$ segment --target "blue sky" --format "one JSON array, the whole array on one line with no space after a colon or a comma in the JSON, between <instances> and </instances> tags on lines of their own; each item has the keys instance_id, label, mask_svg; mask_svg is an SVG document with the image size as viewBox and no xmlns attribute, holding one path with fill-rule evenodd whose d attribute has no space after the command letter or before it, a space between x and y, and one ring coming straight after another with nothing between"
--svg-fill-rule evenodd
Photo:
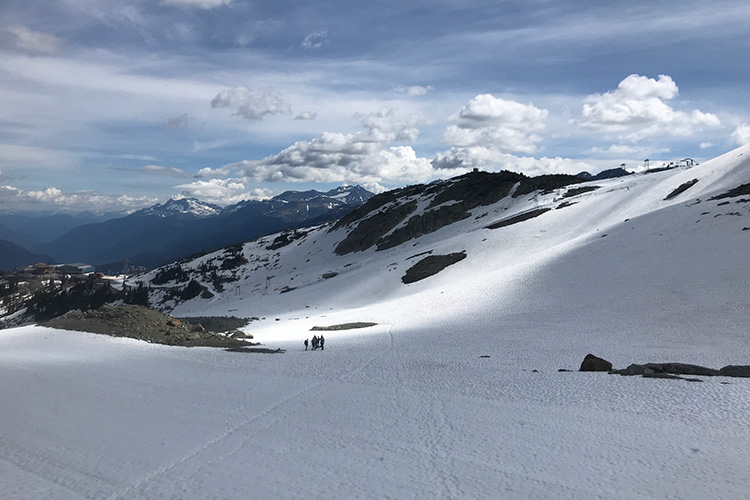
<instances>
[{"instance_id":1,"label":"blue sky","mask_svg":"<svg viewBox=\"0 0 750 500\"><path fill-rule=\"evenodd\" d=\"M346 1L164 0L5 0L0 13L0 211L41 210L132 210L177 196L194 196L223 205L246 199L268 197L286 190L327 189L342 184L361 184L375 191L457 175L471 169L522 171L527 174L595 172L625 164L627 168L690 157L702 162L750 141L749 69L743 60L750 49L750 11L745 2L671 1L442 1L376 0L364 3Z\"/></svg>"}]
</instances>

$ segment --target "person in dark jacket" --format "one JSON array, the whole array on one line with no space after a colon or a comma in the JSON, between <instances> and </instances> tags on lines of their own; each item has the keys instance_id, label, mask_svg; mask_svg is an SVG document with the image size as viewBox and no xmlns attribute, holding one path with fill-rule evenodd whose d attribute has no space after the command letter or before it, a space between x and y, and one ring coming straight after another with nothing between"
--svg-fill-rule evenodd
<instances>
[{"instance_id":1,"label":"person in dark jacket","mask_svg":"<svg viewBox=\"0 0 750 500\"><path fill-rule=\"evenodd\" d=\"M324 344L325 340L322 334L319 338L319 342L321 350L324 350Z\"/></svg>"},{"instance_id":2,"label":"person in dark jacket","mask_svg":"<svg viewBox=\"0 0 750 500\"><path fill-rule=\"evenodd\" d=\"M305 339L304 341L305 351L309 350L308 349L308 339Z\"/></svg>"}]
</instances>

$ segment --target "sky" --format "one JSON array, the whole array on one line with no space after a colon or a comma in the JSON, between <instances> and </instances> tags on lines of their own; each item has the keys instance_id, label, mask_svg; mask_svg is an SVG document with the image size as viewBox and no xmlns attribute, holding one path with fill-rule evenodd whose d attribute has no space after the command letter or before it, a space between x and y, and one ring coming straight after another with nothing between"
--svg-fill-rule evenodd
<instances>
[{"instance_id":1,"label":"sky","mask_svg":"<svg viewBox=\"0 0 750 500\"><path fill-rule=\"evenodd\" d=\"M750 48L750 11L745 2L671 1L434 1L374 0L364 4L346 1L171 0L5 0L0 7L0 213L28 211L131 211L176 197L195 197L221 205L269 197L287 190L329 189L342 184L360 184L375 192L457 175L473 169L521 171L526 174L595 172L624 165L630 170L689 157L702 162L750 141L749 67L741 61Z\"/></svg>"}]
</instances>

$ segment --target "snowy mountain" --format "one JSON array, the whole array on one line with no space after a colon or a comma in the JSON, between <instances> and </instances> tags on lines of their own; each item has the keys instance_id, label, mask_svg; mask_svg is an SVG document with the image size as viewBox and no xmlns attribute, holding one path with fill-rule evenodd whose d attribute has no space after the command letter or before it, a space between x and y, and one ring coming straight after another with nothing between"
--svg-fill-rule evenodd
<instances>
[{"instance_id":1,"label":"snowy mountain","mask_svg":"<svg viewBox=\"0 0 750 500\"><path fill-rule=\"evenodd\" d=\"M133 213L134 216L145 216L168 217L179 215L187 215L197 217L208 217L218 215L223 210L219 206L207 203L195 198L183 198L181 199L171 199L163 204L156 204L151 207L146 208Z\"/></svg>"},{"instance_id":2,"label":"snowy mountain","mask_svg":"<svg viewBox=\"0 0 750 500\"><path fill-rule=\"evenodd\" d=\"M128 259L132 264L152 268L180 258L244 241L292 227L313 225L338 218L355 208L372 194L357 186L333 191L333 195L316 191L300 193L288 192L267 200L242 202L223 208L193 198L173 199L133 213L125 217L113 219L100 223L81 226L40 247L48 254L63 262L80 261L97 265L99 270L107 272L121 272L123 259ZM352 197L346 193L355 193Z\"/></svg>"},{"instance_id":3,"label":"snowy mountain","mask_svg":"<svg viewBox=\"0 0 750 500\"><path fill-rule=\"evenodd\" d=\"M231 315L258 318L245 327L271 354L160 346L132 340L33 327L0 331L0 394L4 403L0 472L5 488L17 497L202 499L209 498L303 498L662 499L745 498L750 490L750 431L745 410L750 402L750 378L703 376L678 379L633 377L576 371L587 352L602 356L621 369L632 363L681 362L713 367L749 365L747 320L750 309L750 144L700 165L585 182L561 176L532 179L513 173L473 173L443 182L379 194L338 222L274 234L149 272L137 280L151 285L152 304L181 316ZM306 351L302 340L323 334L326 350ZM189 288L199 292L189 299L183 292Z\"/></svg>"}]
</instances>

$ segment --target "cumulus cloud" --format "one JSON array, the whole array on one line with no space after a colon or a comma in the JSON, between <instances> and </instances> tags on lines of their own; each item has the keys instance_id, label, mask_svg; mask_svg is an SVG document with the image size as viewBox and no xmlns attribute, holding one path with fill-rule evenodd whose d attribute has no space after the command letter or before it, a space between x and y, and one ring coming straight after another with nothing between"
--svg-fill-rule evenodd
<instances>
[{"instance_id":1,"label":"cumulus cloud","mask_svg":"<svg viewBox=\"0 0 750 500\"><path fill-rule=\"evenodd\" d=\"M669 75L659 75L658 79L632 74L620 82L617 89L603 94L595 94L588 97L584 103L578 123L585 128L601 132L621 132L620 140L631 142L637 142L647 137L663 134L677 136L689 136L705 129L718 127L721 123L716 115L695 110L688 112L678 111L665 102L677 96L678 87Z\"/></svg>"},{"instance_id":2,"label":"cumulus cloud","mask_svg":"<svg viewBox=\"0 0 750 500\"><path fill-rule=\"evenodd\" d=\"M61 47L64 40L51 34L34 31L23 25L14 25L4 28L3 33L4 45L9 45L17 50L30 54L35 54L46 55L56 53Z\"/></svg>"},{"instance_id":3,"label":"cumulus cloud","mask_svg":"<svg viewBox=\"0 0 750 500\"><path fill-rule=\"evenodd\" d=\"M731 135L731 139L738 145L744 145L750 143L750 125L746 124L742 124L737 127Z\"/></svg>"},{"instance_id":4,"label":"cumulus cloud","mask_svg":"<svg viewBox=\"0 0 750 500\"><path fill-rule=\"evenodd\" d=\"M504 151L514 152L533 153L542 138L535 133L544 129L548 114L548 110L538 108L532 104L526 104L495 97L490 94L481 94L469 101L452 119L457 124L447 127L440 140L453 147L491 146Z\"/></svg>"},{"instance_id":5,"label":"cumulus cloud","mask_svg":"<svg viewBox=\"0 0 750 500\"><path fill-rule=\"evenodd\" d=\"M172 177L189 177L189 174L183 170L176 168L157 165L147 165L136 170L140 172L152 175L156 175Z\"/></svg>"},{"instance_id":6,"label":"cumulus cloud","mask_svg":"<svg viewBox=\"0 0 750 500\"><path fill-rule=\"evenodd\" d=\"M231 165L226 165L216 169L208 167L203 168L198 171L194 176L196 178L205 178L226 177L231 173L232 169Z\"/></svg>"},{"instance_id":7,"label":"cumulus cloud","mask_svg":"<svg viewBox=\"0 0 750 500\"><path fill-rule=\"evenodd\" d=\"M509 170L526 174L531 176L545 174L575 174L595 168L586 162L558 157L552 158L544 157L540 158L526 157L521 157L502 152L493 148L478 146L452 148L445 152L436 154L432 161L432 166L444 176L457 175L471 169L476 168L487 171Z\"/></svg>"},{"instance_id":8,"label":"cumulus cloud","mask_svg":"<svg viewBox=\"0 0 750 500\"><path fill-rule=\"evenodd\" d=\"M35 191L25 191L12 186L0 186L0 209L6 204L15 210L44 211L48 210L78 212L82 211L105 212L114 212L131 211L152 205L158 201L154 198L142 197L133 197L125 195L112 195L100 194L93 191L84 191L69 193L64 192L57 188L53 187Z\"/></svg>"},{"instance_id":9,"label":"cumulus cloud","mask_svg":"<svg viewBox=\"0 0 750 500\"><path fill-rule=\"evenodd\" d=\"M405 86L396 87L396 91L400 93L415 97L425 95L429 92L433 90L433 86L423 86L415 85L403 87Z\"/></svg>"},{"instance_id":10,"label":"cumulus cloud","mask_svg":"<svg viewBox=\"0 0 750 500\"><path fill-rule=\"evenodd\" d=\"M375 112L367 114L360 114L354 115L362 120L362 124L365 130L357 134L356 139L363 142L374 142L387 143L396 142L407 143L416 141L419 135L419 130L417 127L430 123L424 116L417 114L411 114L404 117L398 117L396 108L390 107L384 107Z\"/></svg>"},{"instance_id":11,"label":"cumulus cloud","mask_svg":"<svg viewBox=\"0 0 750 500\"><path fill-rule=\"evenodd\" d=\"M294 118L294 120L303 121L315 120L317 118L317 114L318 113L314 112L305 111L300 113Z\"/></svg>"},{"instance_id":12,"label":"cumulus cloud","mask_svg":"<svg viewBox=\"0 0 750 500\"><path fill-rule=\"evenodd\" d=\"M308 50L315 49L319 49L328 42L328 31L319 31L308 34L301 43L301 47Z\"/></svg>"},{"instance_id":13,"label":"cumulus cloud","mask_svg":"<svg viewBox=\"0 0 750 500\"><path fill-rule=\"evenodd\" d=\"M234 0L162 0L159 5L166 6L171 6L184 8L207 9L211 9L230 4Z\"/></svg>"},{"instance_id":14,"label":"cumulus cloud","mask_svg":"<svg viewBox=\"0 0 750 500\"><path fill-rule=\"evenodd\" d=\"M291 106L284 99L272 92L257 92L244 87L238 87L221 91L212 99L211 104L212 108L229 108L234 114L249 120L262 120L264 116L270 115L291 114L292 112Z\"/></svg>"},{"instance_id":15,"label":"cumulus cloud","mask_svg":"<svg viewBox=\"0 0 750 500\"><path fill-rule=\"evenodd\" d=\"M242 201L254 199L256 200L269 198L272 192L267 189L256 189L248 190L244 183L240 180L236 179L219 179L215 178L204 181L197 181L192 183L175 186L181 190L181 195L188 197L195 197L207 202L224 206L234 204Z\"/></svg>"},{"instance_id":16,"label":"cumulus cloud","mask_svg":"<svg viewBox=\"0 0 750 500\"><path fill-rule=\"evenodd\" d=\"M384 147L378 142L362 141L357 134L348 134L325 132L318 137L309 141L299 141L275 155L270 156L258 161L244 161L230 166L240 168L244 177L253 182L342 182L366 184L423 182L431 178L432 168L428 159L417 156L416 152L409 146Z\"/></svg>"}]
</instances>

